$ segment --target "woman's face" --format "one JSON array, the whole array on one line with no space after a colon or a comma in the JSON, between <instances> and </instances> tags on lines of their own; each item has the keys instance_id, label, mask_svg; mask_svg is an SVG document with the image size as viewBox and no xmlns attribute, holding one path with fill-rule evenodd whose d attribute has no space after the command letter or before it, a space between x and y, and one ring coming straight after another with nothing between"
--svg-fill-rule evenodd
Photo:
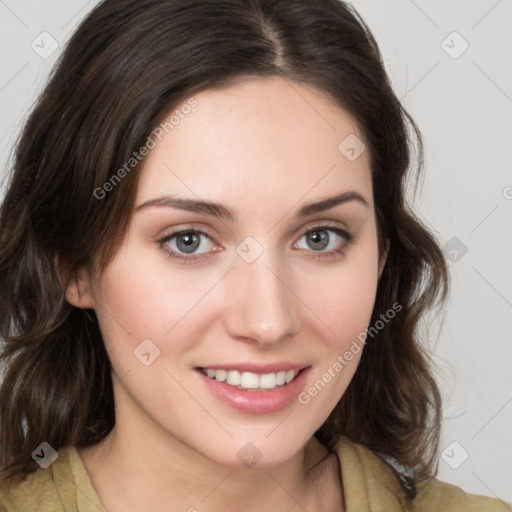
<instances>
[{"instance_id":1,"label":"woman's face","mask_svg":"<svg viewBox=\"0 0 512 512\"><path fill-rule=\"evenodd\" d=\"M167 446L229 466L252 465L269 466L285 461L301 449L325 420L344 393L360 360L361 334L370 322L380 270L369 158L361 143L363 138L353 119L315 88L278 78L244 81L226 88L195 94L195 108L179 109L181 116L155 136L143 168L133 218L122 248L100 277L83 270L81 299L69 292L68 300L95 309L113 369L117 427L147 446ZM256 391L239 389L241 385L268 390ZM324 202L339 195L347 200ZM303 369L289 385L285 382ZM108 193L123 193L120 186ZM210 369L208 377L200 369Z\"/></svg>"}]
</instances>

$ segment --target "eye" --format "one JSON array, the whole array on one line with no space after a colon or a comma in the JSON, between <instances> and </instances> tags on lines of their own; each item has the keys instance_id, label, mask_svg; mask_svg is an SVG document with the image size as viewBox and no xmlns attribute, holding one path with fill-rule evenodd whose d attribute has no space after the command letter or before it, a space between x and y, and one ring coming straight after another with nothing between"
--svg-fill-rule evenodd
<instances>
[{"instance_id":1,"label":"eye","mask_svg":"<svg viewBox=\"0 0 512 512\"><path fill-rule=\"evenodd\" d=\"M206 252L208 252L208 247L213 245L213 240L208 234L203 231L196 229L182 229L171 232L158 241L162 249L169 257L179 259L184 261L199 260L203 256L200 256L193 254L201 245L206 246ZM203 243L202 238L206 238L209 242L205 244Z\"/></svg>"},{"instance_id":2,"label":"eye","mask_svg":"<svg viewBox=\"0 0 512 512\"><path fill-rule=\"evenodd\" d=\"M298 245L300 241L305 237L306 249L311 249L307 252L319 253L310 256L316 258L330 258L345 254L349 244L354 244L354 236L347 231L335 226L323 225L311 228L305 232L294 246ZM302 249L303 247L298 247Z\"/></svg>"}]
</instances>

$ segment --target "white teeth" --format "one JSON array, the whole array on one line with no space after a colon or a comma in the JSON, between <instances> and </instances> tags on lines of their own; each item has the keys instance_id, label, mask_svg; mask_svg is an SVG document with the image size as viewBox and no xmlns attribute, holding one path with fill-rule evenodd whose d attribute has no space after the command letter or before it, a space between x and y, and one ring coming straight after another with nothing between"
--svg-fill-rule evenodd
<instances>
[{"instance_id":1,"label":"white teeth","mask_svg":"<svg viewBox=\"0 0 512 512\"><path fill-rule=\"evenodd\" d=\"M294 370L289 370L286 372L286 376L285 379L286 383L287 383L291 382L294 378L296 374L295 374Z\"/></svg>"},{"instance_id":2,"label":"white teeth","mask_svg":"<svg viewBox=\"0 0 512 512\"><path fill-rule=\"evenodd\" d=\"M227 374L227 384L234 385L232 386L237 386L241 384L241 379L240 372L236 371L228 371Z\"/></svg>"},{"instance_id":3,"label":"white teeth","mask_svg":"<svg viewBox=\"0 0 512 512\"><path fill-rule=\"evenodd\" d=\"M276 387L277 381L277 375L273 373L269 373L271 374L264 374L259 377L259 385L261 388L268 389L272 389ZM258 384L254 387L258 387Z\"/></svg>"},{"instance_id":4,"label":"white teeth","mask_svg":"<svg viewBox=\"0 0 512 512\"><path fill-rule=\"evenodd\" d=\"M240 383L241 387L248 389L257 389L259 385L259 380L260 380L257 374L248 372L243 372L241 376L241 380Z\"/></svg>"},{"instance_id":5,"label":"white teeth","mask_svg":"<svg viewBox=\"0 0 512 512\"><path fill-rule=\"evenodd\" d=\"M224 382L240 389L257 390L270 390L288 383L292 381L298 374L300 370L284 370L272 373L264 374L260 374L249 372L241 372L234 370L227 371L225 370L217 370L213 368L202 369L203 373L209 377L220 382Z\"/></svg>"},{"instance_id":6,"label":"white teeth","mask_svg":"<svg viewBox=\"0 0 512 512\"><path fill-rule=\"evenodd\" d=\"M210 378L213 378L220 382L223 382L227 380L227 372L224 370L214 370L212 371L216 373Z\"/></svg>"}]
</instances>

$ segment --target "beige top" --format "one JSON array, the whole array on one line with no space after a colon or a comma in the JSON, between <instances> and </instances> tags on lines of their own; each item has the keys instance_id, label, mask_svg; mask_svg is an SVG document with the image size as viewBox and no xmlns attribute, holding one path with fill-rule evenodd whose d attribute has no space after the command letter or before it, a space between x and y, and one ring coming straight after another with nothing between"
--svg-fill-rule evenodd
<instances>
[{"instance_id":1,"label":"beige top","mask_svg":"<svg viewBox=\"0 0 512 512\"><path fill-rule=\"evenodd\" d=\"M346 508L346 512L499 512L512 512L512 507L497 499L465 493L461 488L440 481L436 479L418 486L418 495L411 503L407 504L400 485L392 469L379 457L365 447L342 438L335 448L340 462ZM46 469L40 469L29 475L24 480L19 477L0 489L0 512L106 512L92 484L77 450L72 446L60 451L56 460Z\"/></svg>"}]
</instances>

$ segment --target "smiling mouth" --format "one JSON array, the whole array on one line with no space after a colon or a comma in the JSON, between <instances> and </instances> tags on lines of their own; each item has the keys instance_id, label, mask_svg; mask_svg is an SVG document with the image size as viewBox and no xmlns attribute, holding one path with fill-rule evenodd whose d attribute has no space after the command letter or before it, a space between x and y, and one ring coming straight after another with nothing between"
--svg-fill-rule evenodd
<instances>
[{"instance_id":1,"label":"smiling mouth","mask_svg":"<svg viewBox=\"0 0 512 512\"><path fill-rule=\"evenodd\" d=\"M264 374L234 370L226 370L211 368L198 368L202 373L211 379L227 384L238 389L250 391L270 391L285 386L294 380L303 370L283 370L276 372L272 372Z\"/></svg>"}]
</instances>

